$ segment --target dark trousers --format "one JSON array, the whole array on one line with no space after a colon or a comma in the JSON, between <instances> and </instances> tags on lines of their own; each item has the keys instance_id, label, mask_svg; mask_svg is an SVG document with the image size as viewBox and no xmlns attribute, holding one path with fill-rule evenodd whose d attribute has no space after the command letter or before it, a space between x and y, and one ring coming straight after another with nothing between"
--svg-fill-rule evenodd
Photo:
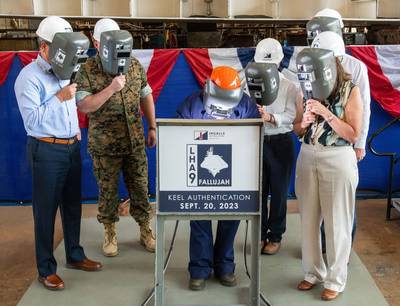
<instances>
[{"instance_id":1,"label":"dark trousers","mask_svg":"<svg viewBox=\"0 0 400 306\"><path fill-rule=\"evenodd\" d=\"M80 145L79 141L72 145L54 144L42 142L29 136L27 144L27 151L32 173L33 189L32 203L33 209L35 240L37 269L40 276L44 277L56 273L57 264L53 254L54 230L56 213L59 206L62 220L66 257L67 263L80 261L84 259L85 255L83 249L79 244L81 219L81 166Z\"/></svg>"},{"instance_id":2,"label":"dark trousers","mask_svg":"<svg viewBox=\"0 0 400 306\"><path fill-rule=\"evenodd\" d=\"M218 221L218 224L215 243L213 243L212 225L211 221L191 221L190 224L191 229L190 236L190 255L189 270L191 278L200 279L208 279L214 269L215 275L219 276L230 273L233 273L235 269L234 256L234 239L239 226L240 221Z\"/></svg>"},{"instance_id":3,"label":"dark trousers","mask_svg":"<svg viewBox=\"0 0 400 306\"><path fill-rule=\"evenodd\" d=\"M286 229L286 223L287 201L288 189L294 161L294 145L291 133L270 136L264 136L263 151L263 165L262 174L263 178L262 187L262 218L261 239L276 242L280 242ZM268 196L271 195L270 204L268 208Z\"/></svg>"}]
</instances>

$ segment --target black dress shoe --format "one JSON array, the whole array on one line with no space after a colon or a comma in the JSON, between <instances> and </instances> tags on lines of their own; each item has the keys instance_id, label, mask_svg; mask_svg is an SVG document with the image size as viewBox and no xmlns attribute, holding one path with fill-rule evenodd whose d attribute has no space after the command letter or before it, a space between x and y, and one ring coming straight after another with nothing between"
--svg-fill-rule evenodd
<instances>
[{"instance_id":1,"label":"black dress shoe","mask_svg":"<svg viewBox=\"0 0 400 306\"><path fill-rule=\"evenodd\" d=\"M226 273L228 274L224 274L217 277L220 283L224 286L233 287L237 285L236 278L234 274L235 273Z\"/></svg>"},{"instance_id":2,"label":"black dress shoe","mask_svg":"<svg viewBox=\"0 0 400 306\"><path fill-rule=\"evenodd\" d=\"M199 291L204 289L205 287L206 280L204 279L198 279L190 278L189 284L189 288L194 291Z\"/></svg>"}]
</instances>

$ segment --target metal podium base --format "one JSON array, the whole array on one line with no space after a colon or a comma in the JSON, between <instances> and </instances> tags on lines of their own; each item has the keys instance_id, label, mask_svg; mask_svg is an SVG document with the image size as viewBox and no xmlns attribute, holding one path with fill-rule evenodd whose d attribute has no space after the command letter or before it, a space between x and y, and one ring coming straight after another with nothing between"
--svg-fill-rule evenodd
<instances>
[{"instance_id":1,"label":"metal podium base","mask_svg":"<svg viewBox=\"0 0 400 306\"><path fill-rule=\"evenodd\" d=\"M157 190L156 235L155 294L155 306L166 306L165 299L164 269L165 257L164 251L165 243L164 231L165 221L188 220L249 220L251 224L251 261L249 295L247 306L260 306L260 253L259 249L260 235L262 175L261 171L263 147L263 119L257 119L222 120L184 119L157 119ZM213 306L209 304L204 306Z\"/></svg>"},{"instance_id":2,"label":"metal podium base","mask_svg":"<svg viewBox=\"0 0 400 306\"><path fill-rule=\"evenodd\" d=\"M193 304L177 304L171 305L168 304L164 306L248 306L245 304L209 304L205 305Z\"/></svg>"},{"instance_id":3,"label":"metal podium base","mask_svg":"<svg viewBox=\"0 0 400 306\"><path fill-rule=\"evenodd\" d=\"M156 253L155 276L155 306L260 306L260 261L259 242L261 238L260 235L260 214L239 214L235 215L231 214L199 215L201 214L191 215L158 214L156 215ZM165 255L164 251L165 243L164 231L165 221L170 221L172 220L249 220L251 224L251 277L249 289L249 300L248 304L237 304L193 305L189 304L179 305L165 305L165 286L164 269Z\"/></svg>"}]
</instances>

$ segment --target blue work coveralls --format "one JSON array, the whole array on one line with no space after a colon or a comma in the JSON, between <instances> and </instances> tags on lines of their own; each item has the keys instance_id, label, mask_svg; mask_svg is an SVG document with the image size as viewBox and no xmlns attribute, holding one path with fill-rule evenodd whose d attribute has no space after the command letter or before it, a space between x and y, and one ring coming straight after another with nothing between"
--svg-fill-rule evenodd
<instances>
[{"instance_id":1,"label":"blue work coveralls","mask_svg":"<svg viewBox=\"0 0 400 306\"><path fill-rule=\"evenodd\" d=\"M196 279L206 279L210 277L213 270L217 277L234 272L235 268L234 257L234 240L240 221L236 220L218 221L215 243L213 243L212 225L210 220L190 221L190 260L188 268L191 278ZM217 119L207 114L203 104L203 91L199 91L186 98L184 102L178 107L177 112L178 118L189 119ZM228 119L240 119L259 118L260 116L257 106L248 95L244 94L240 102Z\"/></svg>"}]
</instances>

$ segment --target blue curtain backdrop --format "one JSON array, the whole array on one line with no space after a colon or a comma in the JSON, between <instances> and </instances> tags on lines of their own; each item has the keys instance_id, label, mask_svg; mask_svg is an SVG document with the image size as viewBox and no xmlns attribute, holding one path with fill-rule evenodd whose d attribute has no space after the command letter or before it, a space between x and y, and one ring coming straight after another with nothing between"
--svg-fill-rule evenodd
<instances>
[{"instance_id":1,"label":"blue curtain backdrop","mask_svg":"<svg viewBox=\"0 0 400 306\"><path fill-rule=\"evenodd\" d=\"M0 88L0 201L27 201L31 199L31 178L26 155L26 135L16 101L14 91L14 82L23 65L16 55L6 81ZM161 118L175 118L175 110L184 98L200 88L183 54L181 53L156 103L156 117ZM378 158L367 152L366 158L359 164L360 176L359 189L377 190L381 192L386 192L388 169L388 160L384 158ZM83 199L97 198L97 187L92 168L92 162L86 148L87 141L87 130L83 129L82 154L83 164L82 175ZM400 126L398 124L376 139L375 144L376 148L385 151L391 151L400 152ZM370 134L392 119L376 102L372 100L371 107L371 113ZM147 151L149 163L149 190L151 194L155 194L155 148ZM395 173L394 188L400 189L400 170L398 166ZM126 192L121 183L121 196L126 196ZM293 178L289 193L294 194ZM294 136L298 149L300 145Z\"/></svg>"}]
</instances>

